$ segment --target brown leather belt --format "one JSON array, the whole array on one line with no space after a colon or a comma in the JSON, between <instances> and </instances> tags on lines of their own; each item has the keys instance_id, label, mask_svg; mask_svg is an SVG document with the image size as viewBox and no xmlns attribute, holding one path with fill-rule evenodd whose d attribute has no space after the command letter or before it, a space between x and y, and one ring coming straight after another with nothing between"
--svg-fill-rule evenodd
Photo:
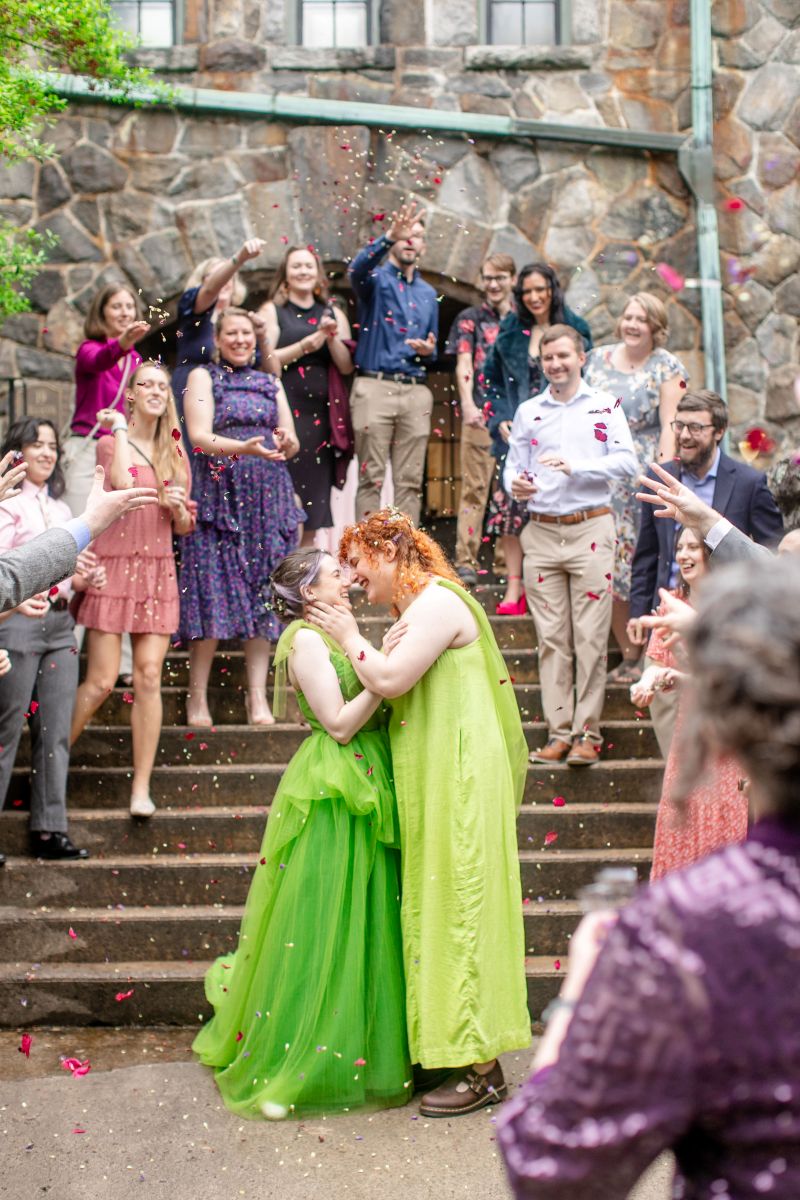
<instances>
[{"instance_id":1,"label":"brown leather belt","mask_svg":"<svg viewBox=\"0 0 800 1200\"><path fill-rule=\"evenodd\" d=\"M613 511L608 505L595 508L577 511L569 514L559 515L540 514L533 512L529 513L529 519L538 523L569 525L581 523L590 519L609 514Z\"/></svg>"}]
</instances>

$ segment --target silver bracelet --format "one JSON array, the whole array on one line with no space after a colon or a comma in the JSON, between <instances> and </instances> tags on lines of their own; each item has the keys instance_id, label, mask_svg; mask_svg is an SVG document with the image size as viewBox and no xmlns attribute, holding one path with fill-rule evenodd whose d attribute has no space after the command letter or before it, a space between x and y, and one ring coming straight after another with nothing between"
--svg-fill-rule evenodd
<instances>
[{"instance_id":1,"label":"silver bracelet","mask_svg":"<svg viewBox=\"0 0 800 1200\"><path fill-rule=\"evenodd\" d=\"M125 420L121 420L116 422L111 428L111 431L114 435L116 432L123 431L128 432L128 424Z\"/></svg>"}]
</instances>

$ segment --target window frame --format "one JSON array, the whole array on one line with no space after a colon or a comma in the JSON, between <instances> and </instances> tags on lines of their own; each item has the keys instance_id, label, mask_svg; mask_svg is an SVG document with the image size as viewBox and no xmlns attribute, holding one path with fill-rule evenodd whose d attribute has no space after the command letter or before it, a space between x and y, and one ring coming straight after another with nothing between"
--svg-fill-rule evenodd
<instances>
[{"instance_id":1,"label":"window frame","mask_svg":"<svg viewBox=\"0 0 800 1200\"><path fill-rule=\"evenodd\" d=\"M556 20L556 41L551 45L560 46L572 45L572 21L571 0L555 0ZM480 27L483 44L487 46L498 46L508 44L491 41L492 5L500 0L479 0L481 10L480 15ZM536 49L521 42L520 49Z\"/></svg>"},{"instance_id":2,"label":"window frame","mask_svg":"<svg viewBox=\"0 0 800 1200\"><path fill-rule=\"evenodd\" d=\"M185 0L161 0L171 4L172 12L172 41L165 46L139 44L136 49L143 51L168 49L172 46L183 45L183 36L185 12ZM110 0L109 8L112 16L118 3L136 3L138 14L140 18L142 7L147 5L148 0ZM137 31L137 37L141 36Z\"/></svg>"},{"instance_id":3,"label":"window frame","mask_svg":"<svg viewBox=\"0 0 800 1200\"><path fill-rule=\"evenodd\" d=\"M320 47L309 47L302 41L303 12L304 0L297 0L293 7L293 18L291 34L293 44L304 49L312 49L318 51L335 51L360 50L371 47L381 45L380 30L380 0L364 0L367 12L367 40L364 46L350 47L342 46Z\"/></svg>"}]
</instances>

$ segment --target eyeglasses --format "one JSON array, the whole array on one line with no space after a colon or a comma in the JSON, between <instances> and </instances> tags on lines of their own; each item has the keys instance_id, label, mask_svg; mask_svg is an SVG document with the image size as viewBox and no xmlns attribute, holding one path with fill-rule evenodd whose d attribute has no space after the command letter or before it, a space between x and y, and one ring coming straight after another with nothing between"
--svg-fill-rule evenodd
<instances>
[{"instance_id":1,"label":"eyeglasses","mask_svg":"<svg viewBox=\"0 0 800 1200\"><path fill-rule=\"evenodd\" d=\"M673 420L670 424L673 431L679 436L684 430L688 431L691 435L698 435L702 430L713 428L713 423L703 424L695 422L685 422L678 420Z\"/></svg>"},{"instance_id":2,"label":"eyeglasses","mask_svg":"<svg viewBox=\"0 0 800 1200\"><path fill-rule=\"evenodd\" d=\"M495 276L489 276L483 275L482 280L485 285L489 285L501 283L507 281L511 276L507 273L506 273Z\"/></svg>"}]
</instances>

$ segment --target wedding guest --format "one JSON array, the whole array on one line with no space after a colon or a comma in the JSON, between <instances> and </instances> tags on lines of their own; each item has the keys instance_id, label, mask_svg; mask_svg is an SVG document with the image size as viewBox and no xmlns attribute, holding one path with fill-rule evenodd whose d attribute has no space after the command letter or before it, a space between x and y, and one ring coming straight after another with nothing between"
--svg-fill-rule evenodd
<instances>
[{"instance_id":1,"label":"wedding guest","mask_svg":"<svg viewBox=\"0 0 800 1200\"><path fill-rule=\"evenodd\" d=\"M743 532L762 544L777 544L783 529L782 517L768 488L764 474L724 454L720 444L728 425L727 405L714 391L685 391L679 402L673 427L677 442L678 459L665 462L662 467ZM627 633L631 642L643 648L647 635L639 619L659 605L659 590L673 588L679 571L674 557L676 524L670 519L655 520L651 505L644 505L632 563L630 614ZM674 692L659 693L652 711L662 751L667 752L676 716L676 696Z\"/></svg>"},{"instance_id":2,"label":"wedding guest","mask_svg":"<svg viewBox=\"0 0 800 1200\"><path fill-rule=\"evenodd\" d=\"M614 522L610 502L611 483L636 477L637 461L625 414L610 395L590 387L580 374L586 357L580 332L569 325L554 325L541 336L542 367L549 384L541 394L521 404L514 417L504 471L504 487L513 499L527 506L527 521L521 537L525 590L536 627L543 710L548 726L547 746L530 754L532 762L549 764L565 760L570 767L593 766L601 746L600 719L605 697L607 644L611 618L611 581L614 553Z\"/></svg>"},{"instance_id":3,"label":"wedding guest","mask_svg":"<svg viewBox=\"0 0 800 1200\"><path fill-rule=\"evenodd\" d=\"M157 488L160 504L128 515L94 543L94 551L106 571L108 583L102 591L89 586L77 605L77 618L88 631L88 659L85 679L78 689L71 729L71 743L75 742L90 719L110 693L118 676L122 634L130 634L133 648L133 702L131 713L133 760L130 807L131 816L147 818L156 810L150 795L150 782L162 725L162 668L171 637L179 625L179 596L171 535L186 535L194 525L189 506L190 473L173 432L177 427L177 414L167 369L153 361L140 364L126 389L126 416L115 410L103 410L98 417L113 435L98 442L98 462L104 467L108 488L133 488L136 484Z\"/></svg>"},{"instance_id":4,"label":"wedding guest","mask_svg":"<svg viewBox=\"0 0 800 1200\"><path fill-rule=\"evenodd\" d=\"M747 564L720 571L704 584L698 615L687 637L695 702L682 758L689 787L716 753L733 754L749 783L754 822L743 844L731 845L643 890L618 914L597 911L586 917L572 939L568 972L526 1085L505 1105L496 1130L514 1195L521 1200L595 1200L626 1196L644 1170L667 1149L677 1160L676 1196L793 1200L800 1194L800 1025L797 1020L800 958L795 950L800 919L800 605L800 561L786 555L758 572Z\"/></svg>"},{"instance_id":5,"label":"wedding guest","mask_svg":"<svg viewBox=\"0 0 800 1200\"><path fill-rule=\"evenodd\" d=\"M282 381L294 418L301 451L290 460L289 471L305 516L301 545L313 545L317 530L332 527L331 493L335 483L335 460L329 400L331 366L342 375L353 374L353 362L348 342L351 336L348 319L337 305L332 304L323 266L315 250L305 246L294 246L288 250L277 270L272 284L270 301L259 311L266 323L267 337L283 370Z\"/></svg>"},{"instance_id":6,"label":"wedding guest","mask_svg":"<svg viewBox=\"0 0 800 1200\"><path fill-rule=\"evenodd\" d=\"M31 783L30 846L33 856L49 860L87 858L89 852L74 845L67 832L66 792L69 763L69 727L78 679L78 659L69 600L74 590L86 587L90 580L102 588L105 574L91 553L84 550L76 559L76 573L47 592L38 593L0 617L0 644L10 664L0 678L0 808L5 800L25 719L27 718L31 742ZM0 453L19 452L28 468L17 495L0 503L0 552L24 545L46 530L66 525L72 516L63 498L64 485L57 432L51 421L25 416L10 426Z\"/></svg>"},{"instance_id":7,"label":"wedding guest","mask_svg":"<svg viewBox=\"0 0 800 1200\"><path fill-rule=\"evenodd\" d=\"M287 676L311 731L282 775L253 875L236 952L217 960L206 976L206 993L216 1015L198 1034L192 1047L206 1065L213 1066L225 1105L237 1114L271 1119L348 1109L367 1102L385 1107L406 1104L412 1093L406 1026L400 914L400 860L397 817L387 725L388 711L380 696L363 688L341 646L307 622L309 606L320 600L349 607L349 574L326 552L311 547L293 552L276 565L272 578L274 605L288 624L275 650L276 712L282 714Z\"/></svg>"},{"instance_id":8,"label":"wedding guest","mask_svg":"<svg viewBox=\"0 0 800 1200\"><path fill-rule=\"evenodd\" d=\"M172 376L172 389L179 415L183 422L183 399L190 372L193 368L210 364L215 350L214 331L219 314L232 305L241 306L245 301L246 289L238 273L245 263L259 257L266 244L262 239L254 238L246 240L237 252L229 258L208 258L199 263L186 281L185 288L178 302L176 336L177 340L177 361ZM262 368L280 375L279 364L270 357L265 328L258 322L257 336Z\"/></svg>"},{"instance_id":9,"label":"wedding guest","mask_svg":"<svg viewBox=\"0 0 800 1200\"><path fill-rule=\"evenodd\" d=\"M82 512L94 478L96 440L106 433L98 422L97 415L103 409L113 408L121 411L127 382L142 359L134 345L150 332L150 325L144 320L140 296L126 283L110 283L93 297L84 325L85 339L77 349L75 367L75 407L71 423L71 432L63 451L62 467L66 483L64 498L75 517Z\"/></svg>"},{"instance_id":10,"label":"wedding guest","mask_svg":"<svg viewBox=\"0 0 800 1200\"><path fill-rule=\"evenodd\" d=\"M445 351L456 358L456 384L461 414L460 466L461 486L456 528L455 570L461 580L470 587L478 583L477 566L487 504L495 466L484 408L487 401L485 367L487 357L496 340L502 320L511 309L517 268L512 257L505 254L493 254L486 259L481 268L481 287L485 295L482 304L463 309L452 324Z\"/></svg>"},{"instance_id":11,"label":"wedding guest","mask_svg":"<svg viewBox=\"0 0 800 1200\"><path fill-rule=\"evenodd\" d=\"M356 513L358 519L379 508L386 464L391 459L395 505L415 522L419 522L427 447L430 433L433 396L426 384L426 368L437 359L438 307L436 290L423 280L417 265L425 250L425 215L412 201L393 213L387 234L375 239L355 256L348 271L358 303L359 332L355 360L358 376L351 392L351 410L359 468Z\"/></svg>"},{"instance_id":12,"label":"wedding guest","mask_svg":"<svg viewBox=\"0 0 800 1200\"><path fill-rule=\"evenodd\" d=\"M364 687L391 700L389 731L402 853L402 924L406 977L408 1034L412 1061L429 1070L448 1068L452 1074L422 1097L420 1112L433 1117L457 1117L502 1100L508 1090L497 1055L529 1044L530 1021L527 1009L516 818L526 779L526 745L513 690L484 609L463 587L438 546L396 509L384 509L345 531L340 548L340 560L349 563L370 604L391 605L406 629L389 654L377 652L361 634L350 610L320 598L308 608L309 619L341 645Z\"/></svg>"},{"instance_id":13,"label":"wedding guest","mask_svg":"<svg viewBox=\"0 0 800 1200\"><path fill-rule=\"evenodd\" d=\"M507 575L505 595L496 610L499 615L522 615L528 609L522 575L523 554L519 538L527 518L524 505L519 505L504 489L502 481L513 419L520 404L543 391L547 383L541 359L542 336L553 325L567 325L579 333L583 350L591 350L592 340L589 325L566 305L557 275L551 266L543 263L532 263L521 268L513 293L515 304L503 319L496 339L487 357L485 369L487 395L490 407L488 427L493 440L493 451L498 467L498 481L490 508L489 526L500 539Z\"/></svg>"},{"instance_id":14,"label":"wedding guest","mask_svg":"<svg viewBox=\"0 0 800 1200\"><path fill-rule=\"evenodd\" d=\"M727 844L743 840L747 833L748 813L747 797L740 785L740 771L732 755L717 755L708 765L705 776L699 780L689 796L678 804L675 799L682 758L682 702L679 698L676 729L667 758L657 817L651 880L658 879L667 872L689 865ZM659 691L675 688L680 696L688 677L677 657L678 650L666 645L660 629L651 632L647 650L650 665L631 689L631 701L639 708L649 705ZM680 532L675 551L680 573L676 594L693 605L696 588L706 574L710 551L694 531L685 527Z\"/></svg>"},{"instance_id":15,"label":"wedding guest","mask_svg":"<svg viewBox=\"0 0 800 1200\"><path fill-rule=\"evenodd\" d=\"M297 543L304 514L295 505L294 488L285 462L299 450L290 408L278 379L252 366L257 337L252 314L233 307L219 315L215 332L218 362L192 370L184 398L187 432L197 453L194 462L194 490L198 507L196 528L184 541L179 577L181 602L180 634L189 644L189 691L186 719L191 726L211 727L207 696L208 681L219 638L243 640L247 683L245 701L249 723L260 725L274 724L265 693L271 640L277 640L281 623L271 608L270 574L276 565Z\"/></svg>"},{"instance_id":16,"label":"wedding guest","mask_svg":"<svg viewBox=\"0 0 800 1200\"><path fill-rule=\"evenodd\" d=\"M641 291L628 299L614 331L619 341L593 349L587 358L584 375L587 382L621 401L632 435L639 462L642 467L652 461L667 462L675 458L676 445L672 424L689 375L679 360L665 349L668 336L668 320L666 306L656 295ZM631 564L640 522L640 506L630 485L626 483L612 486L611 501L616 523L616 547L613 584L612 632L623 654L623 662L608 675L609 682L632 684L640 677L641 646L630 641L626 631L630 613Z\"/></svg>"}]
</instances>

